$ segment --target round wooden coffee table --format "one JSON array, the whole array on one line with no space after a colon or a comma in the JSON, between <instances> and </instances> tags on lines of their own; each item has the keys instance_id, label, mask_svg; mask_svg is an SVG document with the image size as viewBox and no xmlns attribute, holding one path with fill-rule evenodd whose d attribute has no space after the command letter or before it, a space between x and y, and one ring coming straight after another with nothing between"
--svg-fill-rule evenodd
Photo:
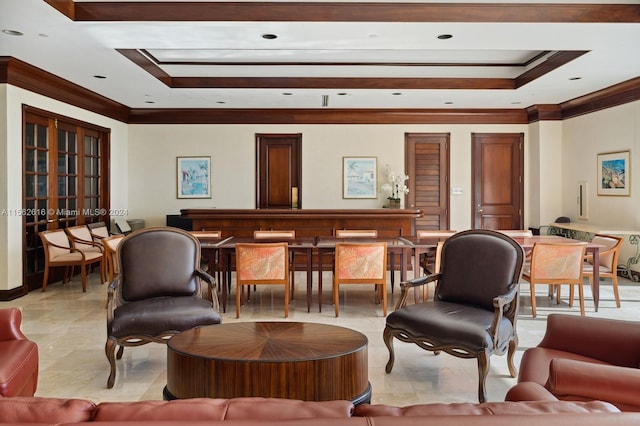
<instances>
[{"instance_id":1,"label":"round wooden coffee table","mask_svg":"<svg viewBox=\"0 0 640 426\"><path fill-rule=\"evenodd\" d=\"M166 400L201 397L224 398L253 396L286 398L313 401L340 400L350 400L357 404L370 401L371 389L368 379L368 365L367 338L362 333L346 328L324 324L291 322L241 322L198 327L175 335L168 341L167 370L167 385L163 391Z\"/></svg>"}]
</instances>

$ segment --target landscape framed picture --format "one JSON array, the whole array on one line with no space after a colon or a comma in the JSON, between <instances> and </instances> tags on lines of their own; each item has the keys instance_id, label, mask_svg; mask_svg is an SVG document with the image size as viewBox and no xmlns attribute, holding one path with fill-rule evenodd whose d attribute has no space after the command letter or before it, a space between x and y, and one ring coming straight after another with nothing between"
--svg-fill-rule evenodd
<instances>
[{"instance_id":1,"label":"landscape framed picture","mask_svg":"<svg viewBox=\"0 0 640 426\"><path fill-rule=\"evenodd\" d=\"M377 157L343 157L343 198L377 198Z\"/></svg>"},{"instance_id":2,"label":"landscape framed picture","mask_svg":"<svg viewBox=\"0 0 640 426\"><path fill-rule=\"evenodd\" d=\"M211 157L177 157L177 198L211 198Z\"/></svg>"},{"instance_id":3,"label":"landscape framed picture","mask_svg":"<svg viewBox=\"0 0 640 426\"><path fill-rule=\"evenodd\" d=\"M602 153L597 155L597 195L630 196L630 151L621 151L619 152Z\"/></svg>"}]
</instances>

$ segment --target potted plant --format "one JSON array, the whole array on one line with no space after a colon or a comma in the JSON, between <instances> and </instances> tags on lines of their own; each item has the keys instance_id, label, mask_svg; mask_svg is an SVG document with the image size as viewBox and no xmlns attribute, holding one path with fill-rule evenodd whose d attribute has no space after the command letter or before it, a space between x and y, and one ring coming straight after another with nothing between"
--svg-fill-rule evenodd
<instances>
[{"instance_id":1,"label":"potted plant","mask_svg":"<svg viewBox=\"0 0 640 426\"><path fill-rule=\"evenodd\" d=\"M390 194L387 198L389 201L388 207L393 208L400 208L401 195L403 195L409 192L409 190L405 183L409 177L403 173L397 173L390 170L387 166L387 183L382 185L381 190Z\"/></svg>"}]
</instances>

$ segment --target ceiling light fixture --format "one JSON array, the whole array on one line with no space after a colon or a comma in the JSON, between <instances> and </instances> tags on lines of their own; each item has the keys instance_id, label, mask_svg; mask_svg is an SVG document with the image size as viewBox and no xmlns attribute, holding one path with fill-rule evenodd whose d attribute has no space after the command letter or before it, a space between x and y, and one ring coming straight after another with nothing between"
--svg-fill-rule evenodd
<instances>
[{"instance_id":1,"label":"ceiling light fixture","mask_svg":"<svg viewBox=\"0 0 640 426\"><path fill-rule=\"evenodd\" d=\"M25 35L21 32L20 31L7 29L3 29L2 32L5 34L13 36L22 36Z\"/></svg>"},{"instance_id":2,"label":"ceiling light fixture","mask_svg":"<svg viewBox=\"0 0 640 426\"><path fill-rule=\"evenodd\" d=\"M283 92L282 95L286 96L290 96L293 94L290 92Z\"/></svg>"},{"instance_id":3,"label":"ceiling light fixture","mask_svg":"<svg viewBox=\"0 0 640 426\"><path fill-rule=\"evenodd\" d=\"M453 101L445 101L444 104L448 105L452 105L453 103Z\"/></svg>"},{"instance_id":4,"label":"ceiling light fixture","mask_svg":"<svg viewBox=\"0 0 640 426\"><path fill-rule=\"evenodd\" d=\"M149 101L145 101L145 103L150 104L154 104L155 102L156 101L147 100Z\"/></svg>"},{"instance_id":5,"label":"ceiling light fixture","mask_svg":"<svg viewBox=\"0 0 640 426\"><path fill-rule=\"evenodd\" d=\"M93 77L97 79L105 79L108 77L101 75L94 75Z\"/></svg>"},{"instance_id":6,"label":"ceiling light fixture","mask_svg":"<svg viewBox=\"0 0 640 426\"><path fill-rule=\"evenodd\" d=\"M268 40L276 39L278 36L276 34L272 34L268 33L266 34L262 34L262 36L261 37Z\"/></svg>"},{"instance_id":7,"label":"ceiling light fixture","mask_svg":"<svg viewBox=\"0 0 640 426\"><path fill-rule=\"evenodd\" d=\"M569 80L573 81L582 79L582 77L575 76L577 77L570 77Z\"/></svg>"},{"instance_id":8,"label":"ceiling light fixture","mask_svg":"<svg viewBox=\"0 0 640 426\"><path fill-rule=\"evenodd\" d=\"M438 39L443 40L451 39L453 36L450 34L442 34L437 36Z\"/></svg>"},{"instance_id":9,"label":"ceiling light fixture","mask_svg":"<svg viewBox=\"0 0 640 426\"><path fill-rule=\"evenodd\" d=\"M336 94L339 96L345 96L349 93L345 92L340 92Z\"/></svg>"},{"instance_id":10,"label":"ceiling light fixture","mask_svg":"<svg viewBox=\"0 0 640 426\"><path fill-rule=\"evenodd\" d=\"M402 92L393 92L392 95L394 96L398 96L402 95Z\"/></svg>"}]
</instances>

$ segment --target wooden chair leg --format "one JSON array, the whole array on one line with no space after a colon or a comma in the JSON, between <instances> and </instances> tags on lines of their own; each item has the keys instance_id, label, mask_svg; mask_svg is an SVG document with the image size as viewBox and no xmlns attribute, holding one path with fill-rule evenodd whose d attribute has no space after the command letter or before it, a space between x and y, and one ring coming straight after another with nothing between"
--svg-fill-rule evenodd
<instances>
[{"instance_id":1,"label":"wooden chair leg","mask_svg":"<svg viewBox=\"0 0 640 426\"><path fill-rule=\"evenodd\" d=\"M536 316L536 302L535 297L536 299L535 292L535 285L532 283L530 283L530 293L531 301L532 315L534 319Z\"/></svg>"},{"instance_id":2,"label":"wooden chair leg","mask_svg":"<svg viewBox=\"0 0 640 426\"><path fill-rule=\"evenodd\" d=\"M482 350L478 355L477 361L478 365L478 399L480 403L486 402L486 379L488 374L489 368L489 356Z\"/></svg>"},{"instance_id":3,"label":"wooden chair leg","mask_svg":"<svg viewBox=\"0 0 640 426\"><path fill-rule=\"evenodd\" d=\"M617 308L620 308L621 306L619 291L618 286L618 281L616 271L614 271L612 278L612 285L614 293Z\"/></svg>"},{"instance_id":4,"label":"wooden chair leg","mask_svg":"<svg viewBox=\"0 0 640 426\"><path fill-rule=\"evenodd\" d=\"M81 266L81 277L82 291L85 292L86 292L86 278L87 280L86 273L86 266L87 265L83 264Z\"/></svg>"}]
</instances>

